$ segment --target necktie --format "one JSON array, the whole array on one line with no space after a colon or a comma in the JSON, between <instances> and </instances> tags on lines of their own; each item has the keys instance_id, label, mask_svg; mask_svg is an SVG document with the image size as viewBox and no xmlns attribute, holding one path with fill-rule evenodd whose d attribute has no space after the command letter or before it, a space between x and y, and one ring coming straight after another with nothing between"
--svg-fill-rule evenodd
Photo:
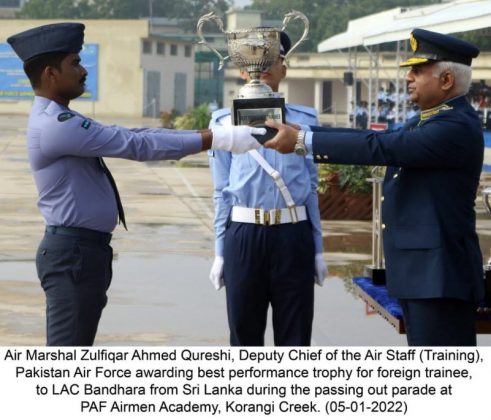
<instances>
[{"instance_id":1,"label":"necktie","mask_svg":"<svg viewBox=\"0 0 491 420\"><path fill-rule=\"evenodd\" d=\"M124 211L120 197L115 181L111 173L105 163L101 156L98 160L102 168L104 173L107 177L109 181L114 192L117 204L119 218L119 222L123 224L124 228L127 230Z\"/></svg>"}]
</instances>

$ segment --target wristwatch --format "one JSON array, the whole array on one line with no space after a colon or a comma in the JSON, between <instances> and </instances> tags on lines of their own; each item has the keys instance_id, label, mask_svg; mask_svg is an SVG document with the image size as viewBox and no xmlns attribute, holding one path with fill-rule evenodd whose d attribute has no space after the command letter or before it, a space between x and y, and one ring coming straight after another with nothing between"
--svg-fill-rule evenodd
<instances>
[{"instance_id":1,"label":"wristwatch","mask_svg":"<svg viewBox=\"0 0 491 420\"><path fill-rule=\"evenodd\" d=\"M305 145L305 131L303 130L299 130L297 136L297 140L294 147L294 152L299 156L305 156L307 152Z\"/></svg>"}]
</instances>

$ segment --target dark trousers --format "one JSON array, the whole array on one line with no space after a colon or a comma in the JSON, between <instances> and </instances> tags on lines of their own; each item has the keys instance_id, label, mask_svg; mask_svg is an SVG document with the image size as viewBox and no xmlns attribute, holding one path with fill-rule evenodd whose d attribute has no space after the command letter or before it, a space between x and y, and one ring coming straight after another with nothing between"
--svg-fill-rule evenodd
<instances>
[{"instance_id":1,"label":"dark trousers","mask_svg":"<svg viewBox=\"0 0 491 420\"><path fill-rule=\"evenodd\" d=\"M476 319L476 304L458 299L442 298L434 299L399 299L402 308L406 329L407 340L410 346L476 346L476 331L475 327Z\"/></svg>"},{"instance_id":2,"label":"dark trousers","mask_svg":"<svg viewBox=\"0 0 491 420\"><path fill-rule=\"evenodd\" d=\"M36 258L36 263L39 279L46 296L47 346L89 346L93 344L102 311L106 304L107 300L106 292L110 284L112 276L112 249L109 244L111 235L83 229L60 228L64 232L46 233L39 246Z\"/></svg>"},{"instance_id":3,"label":"dark trousers","mask_svg":"<svg viewBox=\"0 0 491 420\"><path fill-rule=\"evenodd\" d=\"M269 226L232 222L226 230L224 245L224 281L226 288L227 308L231 345L242 346L264 346L264 334L267 322L268 305L271 304L274 336L274 344L281 346L310 346L313 316L314 292L315 254L311 222L305 221L300 223Z\"/></svg>"}]
</instances>

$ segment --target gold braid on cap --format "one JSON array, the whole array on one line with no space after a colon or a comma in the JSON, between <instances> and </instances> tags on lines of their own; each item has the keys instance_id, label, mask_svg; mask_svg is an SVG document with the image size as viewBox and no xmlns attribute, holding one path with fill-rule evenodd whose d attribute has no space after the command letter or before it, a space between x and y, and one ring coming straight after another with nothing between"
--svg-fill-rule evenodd
<instances>
[{"instance_id":1,"label":"gold braid on cap","mask_svg":"<svg viewBox=\"0 0 491 420\"><path fill-rule=\"evenodd\" d=\"M410 45L413 52L415 52L417 50L418 46L418 42L417 40L411 32L410 39Z\"/></svg>"}]
</instances>

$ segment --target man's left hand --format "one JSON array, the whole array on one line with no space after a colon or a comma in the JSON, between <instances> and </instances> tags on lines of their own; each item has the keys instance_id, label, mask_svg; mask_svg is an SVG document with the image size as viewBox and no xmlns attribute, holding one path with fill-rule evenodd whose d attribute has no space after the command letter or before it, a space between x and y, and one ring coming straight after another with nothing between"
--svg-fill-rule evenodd
<instances>
[{"instance_id":1,"label":"man's left hand","mask_svg":"<svg viewBox=\"0 0 491 420\"><path fill-rule=\"evenodd\" d=\"M293 152L296 143L299 130L289 125L285 124L281 124L277 123L272 120L267 120L266 125L270 127L278 130L278 133L270 140L264 143L264 147L273 149L279 152L284 154Z\"/></svg>"},{"instance_id":2,"label":"man's left hand","mask_svg":"<svg viewBox=\"0 0 491 420\"><path fill-rule=\"evenodd\" d=\"M224 285L223 272L224 260L222 256L216 256L209 274L210 281L211 281L214 287L217 291L221 289Z\"/></svg>"},{"instance_id":3,"label":"man's left hand","mask_svg":"<svg viewBox=\"0 0 491 420\"><path fill-rule=\"evenodd\" d=\"M315 283L320 286L323 286L328 270L326 265L324 261L323 255L324 254L320 253L315 255Z\"/></svg>"}]
</instances>

